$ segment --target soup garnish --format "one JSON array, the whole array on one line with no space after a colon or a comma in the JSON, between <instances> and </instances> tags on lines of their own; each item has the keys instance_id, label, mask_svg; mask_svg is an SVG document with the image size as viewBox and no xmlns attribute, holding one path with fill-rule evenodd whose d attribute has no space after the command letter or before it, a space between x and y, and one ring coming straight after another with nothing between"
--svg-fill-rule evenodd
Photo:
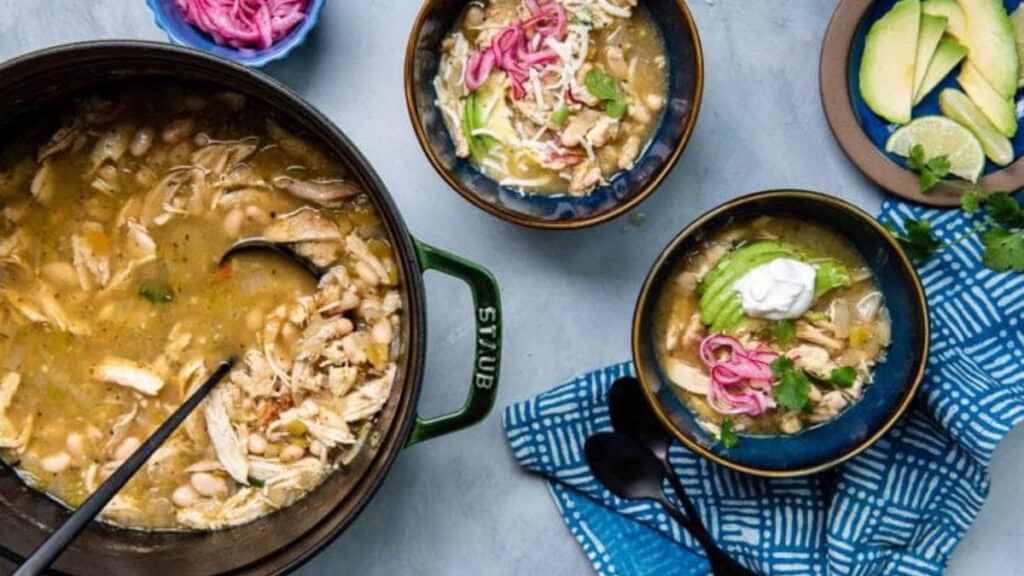
<instances>
[{"instance_id":1,"label":"soup garnish","mask_svg":"<svg viewBox=\"0 0 1024 576\"><path fill-rule=\"evenodd\" d=\"M860 399L871 378L873 367L882 359L890 340L891 325L886 307L869 268L856 250L845 240L827 228L785 216L768 216L731 223L705 237L681 265L658 299L655 331L659 362L681 398L694 412L700 425L730 447L736 444L736 434L794 434L809 426L831 420Z\"/></svg>"},{"instance_id":2,"label":"soup garnish","mask_svg":"<svg viewBox=\"0 0 1024 576\"><path fill-rule=\"evenodd\" d=\"M239 94L152 82L146 86L124 83L68 104L66 121L50 138L29 126L10 131L0 166L0 453L28 484L76 507L230 354L241 361L102 513L106 520L128 527L152 529L212 529L243 523L291 504L375 442L374 422L391 395L400 343L401 303L397 262L374 208L337 159L275 120L272 113ZM293 263L265 254L240 255L218 267L220 256L237 240L251 236L286 243L328 272L318 282Z\"/></svg>"},{"instance_id":3,"label":"soup garnish","mask_svg":"<svg viewBox=\"0 0 1024 576\"><path fill-rule=\"evenodd\" d=\"M437 101L460 158L466 158L500 185L533 193L587 195L619 172L631 168L650 139L665 106L667 81L665 48L659 30L648 12L634 0L490 0L469 3L455 28L443 41L439 71L434 81Z\"/></svg>"}]
</instances>

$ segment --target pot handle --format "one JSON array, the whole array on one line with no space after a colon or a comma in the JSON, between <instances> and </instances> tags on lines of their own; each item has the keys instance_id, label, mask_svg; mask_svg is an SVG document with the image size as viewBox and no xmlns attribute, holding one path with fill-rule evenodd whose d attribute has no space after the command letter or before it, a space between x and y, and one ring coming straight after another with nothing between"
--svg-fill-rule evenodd
<instances>
[{"instance_id":1,"label":"pot handle","mask_svg":"<svg viewBox=\"0 0 1024 576\"><path fill-rule=\"evenodd\" d=\"M406 444L408 446L462 429L475 424L485 418L493 406L496 397L501 355L501 314L499 288L494 276L484 268L447 252L423 243L416 241L417 256L422 271L432 269L464 281L471 289L474 305L476 329L476 343L471 384L465 404L455 412L427 419L417 416Z\"/></svg>"}]
</instances>

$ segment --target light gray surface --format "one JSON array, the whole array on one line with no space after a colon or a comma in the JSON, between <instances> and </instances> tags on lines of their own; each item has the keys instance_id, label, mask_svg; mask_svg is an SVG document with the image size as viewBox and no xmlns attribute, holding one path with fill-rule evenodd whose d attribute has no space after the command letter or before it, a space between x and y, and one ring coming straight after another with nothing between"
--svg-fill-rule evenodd
<instances>
[{"instance_id":1,"label":"light gray surface","mask_svg":"<svg viewBox=\"0 0 1024 576\"><path fill-rule=\"evenodd\" d=\"M812 0L690 0L704 43L707 74L703 110L690 145L675 170L658 191L630 217L578 233L553 233L521 229L483 214L446 188L423 157L407 119L402 88L403 51L419 3L414 0L331 0L309 44L268 71L304 95L343 128L368 157L390 189L416 237L489 266L502 284L506 334L501 387L496 412L474 429L416 447L401 455L373 503L343 536L301 570L301 574L542 574L551 576L590 573L589 566L557 514L543 482L522 473L513 463L500 428L500 407L538 393L582 371L629 357L628 333L634 299L650 263L670 238L697 215L730 197L765 188L800 187L830 192L875 211L883 196L853 169L830 136L819 103L817 79L819 46L834 2ZM100 38L164 39L141 0L0 0L0 59L64 42ZM1019 517L1024 511L1024 432L1017 430L1002 444L993 466L993 491L978 521L953 557L950 575L1024 575L1014 553L1024 539ZM430 339L422 408L428 415L459 404L466 389L473 335L468 292L452 280L430 274L428 286Z\"/></svg>"}]
</instances>

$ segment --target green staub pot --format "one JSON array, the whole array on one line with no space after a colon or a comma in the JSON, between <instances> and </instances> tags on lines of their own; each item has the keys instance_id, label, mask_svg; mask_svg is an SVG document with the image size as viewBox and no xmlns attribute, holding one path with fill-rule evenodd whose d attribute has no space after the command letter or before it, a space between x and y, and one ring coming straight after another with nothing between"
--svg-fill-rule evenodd
<instances>
[{"instance_id":1,"label":"green staub pot","mask_svg":"<svg viewBox=\"0 0 1024 576\"><path fill-rule=\"evenodd\" d=\"M403 306L402 341L394 390L377 423L375 444L297 503L245 525L214 532L143 532L94 523L65 551L53 568L62 573L99 575L126 574L276 574L292 570L340 534L372 498L399 452L406 447L471 426L484 418L494 405L500 369L501 315L498 286L492 275L480 266L413 239L389 193L368 162L336 126L292 91L262 73L199 51L157 43L130 41L106 41L64 45L32 53L0 65L0 134L12 134L14 124L57 122L46 106L55 100L123 80L161 82L202 82L215 89L230 89L262 102L277 115L322 143L342 160L353 179L359 182L377 209L399 262ZM473 293L476 341L472 376L465 404L454 412L430 419L419 418L417 408L424 368L426 335L423 272L429 268L466 281ZM8 467L0 472L0 564L18 562L69 515L67 509L25 486Z\"/></svg>"}]
</instances>

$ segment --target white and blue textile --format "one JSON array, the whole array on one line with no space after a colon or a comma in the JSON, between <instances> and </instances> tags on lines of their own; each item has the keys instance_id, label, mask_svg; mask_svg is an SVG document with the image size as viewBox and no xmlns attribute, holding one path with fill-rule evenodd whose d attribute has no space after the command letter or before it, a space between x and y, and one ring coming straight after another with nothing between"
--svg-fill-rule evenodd
<instances>
[{"instance_id":1,"label":"white and blue textile","mask_svg":"<svg viewBox=\"0 0 1024 576\"><path fill-rule=\"evenodd\" d=\"M764 479L729 471L674 444L670 459L712 534L733 557L762 574L941 575L951 552L979 512L989 488L988 465L998 442L1024 415L1024 274L995 273L982 266L980 242L973 238L943 251L918 268L928 297L932 331L931 352L925 378L914 405L887 435L858 457L828 472L797 479ZM524 468L546 477L560 512L599 575L704 575L708 568L695 543L655 504L617 499L595 481L582 456L586 437L611 428L606 403L607 392L617 377L632 374L632 364L624 363L590 372L533 399L505 409L504 424L514 455ZM954 239L974 226L960 211L931 210L889 200L883 207L881 220L899 225L905 218L928 218L939 239Z\"/></svg>"}]
</instances>

